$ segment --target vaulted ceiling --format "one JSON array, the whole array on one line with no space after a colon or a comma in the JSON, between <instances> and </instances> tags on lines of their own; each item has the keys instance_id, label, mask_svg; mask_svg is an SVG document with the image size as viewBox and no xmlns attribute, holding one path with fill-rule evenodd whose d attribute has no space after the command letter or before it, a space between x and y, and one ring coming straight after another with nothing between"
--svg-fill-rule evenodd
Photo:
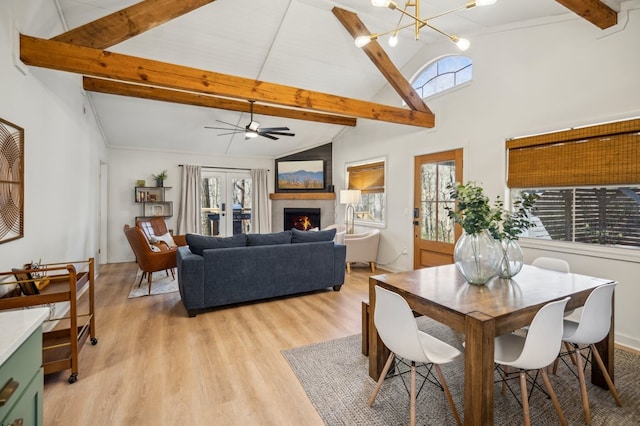
<instances>
[{"instance_id":1,"label":"vaulted ceiling","mask_svg":"<svg viewBox=\"0 0 640 426\"><path fill-rule=\"evenodd\" d=\"M64 34L26 34L21 41L21 57L26 64L68 71L85 76L83 83L109 146L203 153L215 155L277 157L330 142L342 131L356 125L359 120L373 119L425 127L433 126L433 116L427 105L415 98L400 71L417 54L429 59L429 44L443 42L443 37L433 31L422 30L420 41L414 41L410 30L400 34L400 43L395 49L374 42L365 49L355 48L352 35L364 24L372 33L390 30L397 23L398 13L371 6L369 0L252 0L149 0L138 3L130 0L56 0L68 31ZM500 0L491 7L477 8L438 18L437 25L451 33L469 37L501 26L576 13L585 18L585 25L608 26L619 8L618 0ZM220 121L244 127L250 121L248 99L256 100L254 119L263 127L288 126L297 136L271 140L264 138L246 139L242 133L218 136L227 132L209 129L204 126L228 127ZM431 16L465 3L455 0L424 0L421 14ZM380 105L373 100L387 83L400 92L396 105ZM410 106L403 108L401 94Z\"/></svg>"}]
</instances>

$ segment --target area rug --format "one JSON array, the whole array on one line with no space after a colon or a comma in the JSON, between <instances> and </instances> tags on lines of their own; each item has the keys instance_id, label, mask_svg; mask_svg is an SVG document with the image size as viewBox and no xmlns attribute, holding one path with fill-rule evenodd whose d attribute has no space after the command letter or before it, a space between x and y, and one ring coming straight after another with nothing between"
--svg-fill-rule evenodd
<instances>
[{"instance_id":1,"label":"area rug","mask_svg":"<svg viewBox=\"0 0 640 426\"><path fill-rule=\"evenodd\" d=\"M409 395L400 377L387 378L371 408L366 404L376 383L368 375L368 358L361 354L361 334L352 336L283 351L283 355L290 365L320 416L327 425L400 425L409 423ZM624 406L618 407L610 393L589 383L588 391L593 425L638 425L640 420L640 356L616 348L615 359L615 383ZM569 424L585 424L578 381L568 368L561 361L557 376L550 375L551 381ZM428 382L417 397L417 423L421 425L446 425L455 423L443 392ZM500 384L495 386L494 424L499 425L522 425L522 410L516 399L507 391L504 396L500 394ZM530 412L532 425L557 425L559 421L551 400L543 393L536 390L530 394ZM461 417L464 413L463 383L464 379L464 359L441 366ZM443 325L427 318L418 318L419 328L461 349L462 336ZM518 385L513 390L519 395Z\"/></svg>"},{"instance_id":2,"label":"area rug","mask_svg":"<svg viewBox=\"0 0 640 426\"><path fill-rule=\"evenodd\" d=\"M169 275L164 271L153 272L151 291L151 295L164 294L178 291L178 283L177 276L174 280L170 272ZM142 271L138 270L135 280L131 288L128 298L135 298L149 295L149 286L146 278L140 282Z\"/></svg>"}]
</instances>

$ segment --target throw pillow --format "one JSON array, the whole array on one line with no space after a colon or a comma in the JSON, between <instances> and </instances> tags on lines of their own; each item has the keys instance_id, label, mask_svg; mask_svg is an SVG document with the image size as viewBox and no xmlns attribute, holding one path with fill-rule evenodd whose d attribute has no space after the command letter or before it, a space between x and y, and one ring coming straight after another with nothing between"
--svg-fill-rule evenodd
<instances>
[{"instance_id":1,"label":"throw pillow","mask_svg":"<svg viewBox=\"0 0 640 426\"><path fill-rule=\"evenodd\" d=\"M247 238L247 234L237 234L231 237L214 237L195 234L186 234L186 240L192 253L202 256L204 250L211 249L241 247L246 246Z\"/></svg>"},{"instance_id":2,"label":"throw pillow","mask_svg":"<svg viewBox=\"0 0 640 426\"><path fill-rule=\"evenodd\" d=\"M161 241L166 243L168 247L172 249L177 247L177 245L173 239L171 234L168 231L167 233L161 236L153 236L149 239L152 244Z\"/></svg>"},{"instance_id":3,"label":"throw pillow","mask_svg":"<svg viewBox=\"0 0 640 426\"><path fill-rule=\"evenodd\" d=\"M292 243L320 242L321 241L332 241L334 238L336 233L336 229L324 230L319 231L315 232L301 231L295 228L292 228Z\"/></svg>"},{"instance_id":4,"label":"throw pillow","mask_svg":"<svg viewBox=\"0 0 640 426\"><path fill-rule=\"evenodd\" d=\"M273 245L280 244L291 244L291 231L285 231L281 232L264 234L247 234L247 246Z\"/></svg>"}]
</instances>

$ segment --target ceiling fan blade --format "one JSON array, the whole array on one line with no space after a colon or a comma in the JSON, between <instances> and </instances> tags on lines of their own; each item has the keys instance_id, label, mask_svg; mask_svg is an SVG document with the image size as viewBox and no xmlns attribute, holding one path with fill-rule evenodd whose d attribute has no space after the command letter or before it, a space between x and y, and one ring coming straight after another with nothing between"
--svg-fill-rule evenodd
<instances>
[{"instance_id":1,"label":"ceiling fan blade","mask_svg":"<svg viewBox=\"0 0 640 426\"><path fill-rule=\"evenodd\" d=\"M241 132L243 130L238 129L234 129L218 127L206 126L204 126L204 128L209 129L221 130L225 130Z\"/></svg>"},{"instance_id":2,"label":"ceiling fan blade","mask_svg":"<svg viewBox=\"0 0 640 426\"><path fill-rule=\"evenodd\" d=\"M263 132L262 131L259 133L267 133L273 135L290 136L295 136L295 134L294 133L282 132L273 132L275 131Z\"/></svg>"},{"instance_id":3,"label":"ceiling fan blade","mask_svg":"<svg viewBox=\"0 0 640 426\"><path fill-rule=\"evenodd\" d=\"M222 123L223 123L227 125L235 128L244 130L245 129L241 127L234 124L230 123L220 120L215 120Z\"/></svg>"},{"instance_id":4,"label":"ceiling fan blade","mask_svg":"<svg viewBox=\"0 0 640 426\"><path fill-rule=\"evenodd\" d=\"M260 128L259 131L263 132L282 131L287 131L291 130L287 127L271 127L267 128Z\"/></svg>"},{"instance_id":5,"label":"ceiling fan blade","mask_svg":"<svg viewBox=\"0 0 640 426\"><path fill-rule=\"evenodd\" d=\"M231 131L231 132L219 134L217 134L217 136L230 135L238 134L241 133L245 133L241 131ZM224 129L227 130L231 130L229 129Z\"/></svg>"},{"instance_id":6,"label":"ceiling fan blade","mask_svg":"<svg viewBox=\"0 0 640 426\"><path fill-rule=\"evenodd\" d=\"M258 134L260 136L274 140L278 140L280 138L278 138L267 133L266 133L259 131Z\"/></svg>"}]
</instances>

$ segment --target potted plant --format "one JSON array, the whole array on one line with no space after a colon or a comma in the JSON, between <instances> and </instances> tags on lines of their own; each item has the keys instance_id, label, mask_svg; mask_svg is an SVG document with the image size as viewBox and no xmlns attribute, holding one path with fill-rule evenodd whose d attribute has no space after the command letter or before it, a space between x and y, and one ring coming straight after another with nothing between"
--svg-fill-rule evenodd
<instances>
[{"instance_id":1,"label":"potted plant","mask_svg":"<svg viewBox=\"0 0 640 426\"><path fill-rule=\"evenodd\" d=\"M504 202L498 197L495 203L495 220L490 226L489 231L494 239L499 240L501 251L501 258L498 270L498 275L502 278L511 278L521 271L523 263L523 257L522 250L518 242L519 236L526 230L533 226L531 219L531 211L539 195L535 193L531 192L522 191L514 202L511 210L504 209Z\"/></svg>"},{"instance_id":2,"label":"potted plant","mask_svg":"<svg viewBox=\"0 0 640 426\"><path fill-rule=\"evenodd\" d=\"M156 186L159 187L163 187L163 183L168 177L168 175L167 170L163 170L162 172L156 175L154 173L152 176L153 178L156 182Z\"/></svg>"},{"instance_id":3,"label":"potted plant","mask_svg":"<svg viewBox=\"0 0 640 426\"><path fill-rule=\"evenodd\" d=\"M480 285L484 284L496 274L500 259L501 250L496 242L489 232L493 225L499 218L500 212L491 206L489 198L485 195L483 189L476 182L469 182L465 184L456 183L448 186L451 198L456 200L456 208L447 208L449 218L462 227L464 231L456 243L454 250L454 260L458 269L470 284Z\"/></svg>"}]
</instances>

